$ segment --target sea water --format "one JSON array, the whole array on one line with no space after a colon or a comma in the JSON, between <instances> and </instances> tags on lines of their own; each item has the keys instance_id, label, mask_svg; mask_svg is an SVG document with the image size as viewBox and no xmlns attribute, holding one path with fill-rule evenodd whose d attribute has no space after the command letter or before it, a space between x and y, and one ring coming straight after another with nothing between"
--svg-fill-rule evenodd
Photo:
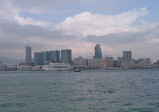
<instances>
[{"instance_id":1,"label":"sea water","mask_svg":"<svg viewBox=\"0 0 159 112\"><path fill-rule=\"evenodd\" d=\"M144 70L137 70L109 70L99 71L95 70L87 71L76 72L58 71L48 71L16 72L0 72L0 112L159 112L159 70L150 70L152 69Z\"/></svg>"}]
</instances>

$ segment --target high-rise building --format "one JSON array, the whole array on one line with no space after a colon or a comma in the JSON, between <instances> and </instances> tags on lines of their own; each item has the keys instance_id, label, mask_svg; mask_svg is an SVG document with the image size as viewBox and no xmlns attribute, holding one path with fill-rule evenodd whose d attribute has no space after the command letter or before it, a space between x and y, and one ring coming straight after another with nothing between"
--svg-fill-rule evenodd
<instances>
[{"instance_id":1,"label":"high-rise building","mask_svg":"<svg viewBox=\"0 0 159 112\"><path fill-rule=\"evenodd\" d=\"M43 65L49 62L49 52L47 51L43 51L45 52L41 52L41 64Z\"/></svg>"},{"instance_id":2,"label":"high-rise building","mask_svg":"<svg viewBox=\"0 0 159 112\"><path fill-rule=\"evenodd\" d=\"M72 51L69 49L64 49L66 50L61 50L61 62L72 64Z\"/></svg>"},{"instance_id":3,"label":"high-rise building","mask_svg":"<svg viewBox=\"0 0 159 112\"><path fill-rule=\"evenodd\" d=\"M132 52L130 51L123 51L123 61L128 61L128 62L132 61Z\"/></svg>"},{"instance_id":4,"label":"high-rise building","mask_svg":"<svg viewBox=\"0 0 159 112\"><path fill-rule=\"evenodd\" d=\"M95 54L94 59L102 59L102 52L99 44L96 44L95 49Z\"/></svg>"},{"instance_id":5,"label":"high-rise building","mask_svg":"<svg viewBox=\"0 0 159 112\"><path fill-rule=\"evenodd\" d=\"M50 51L49 54L49 60L50 62L59 63L60 61L60 51L56 50L54 51Z\"/></svg>"},{"instance_id":6,"label":"high-rise building","mask_svg":"<svg viewBox=\"0 0 159 112\"><path fill-rule=\"evenodd\" d=\"M2 65L2 61L0 59L0 65Z\"/></svg>"},{"instance_id":7,"label":"high-rise building","mask_svg":"<svg viewBox=\"0 0 159 112\"><path fill-rule=\"evenodd\" d=\"M34 55L34 66L41 65L42 65L41 60L41 52L35 52Z\"/></svg>"},{"instance_id":8,"label":"high-rise building","mask_svg":"<svg viewBox=\"0 0 159 112\"><path fill-rule=\"evenodd\" d=\"M30 46L26 46L25 49L25 62L30 64L31 63L31 59L32 53L31 54L32 51Z\"/></svg>"}]
</instances>

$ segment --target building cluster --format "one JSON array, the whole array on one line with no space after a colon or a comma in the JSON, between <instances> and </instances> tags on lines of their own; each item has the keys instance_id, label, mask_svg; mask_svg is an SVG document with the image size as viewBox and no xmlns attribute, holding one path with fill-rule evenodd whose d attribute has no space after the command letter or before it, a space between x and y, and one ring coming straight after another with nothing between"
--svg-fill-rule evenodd
<instances>
[{"instance_id":1,"label":"building cluster","mask_svg":"<svg viewBox=\"0 0 159 112\"><path fill-rule=\"evenodd\" d=\"M36 67L37 66L46 65L52 63L67 63L72 65L81 69L91 69L89 70L98 69L118 69L116 68L123 69L146 69L155 68L159 68L159 60L156 62L152 64L150 58L141 58L137 60L133 59L132 56L132 51L123 51L123 55L122 57L118 57L117 60L114 60L113 57L108 57L102 58L102 52L101 48L99 44L96 44L95 49L95 54L92 59L86 59L81 57L81 56L72 60L72 53L71 49L67 49L59 51L60 50L48 51L38 52L34 52L34 58L32 61L32 49L30 46L26 46L25 49L25 62L19 63L18 67L19 66L32 66ZM4 70L7 69L6 66L2 66L2 62L0 60L0 70Z\"/></svg>"},{"instance_id":2,"label":"building cluster","mask_svg":"<svg viewBox=\"0 0 159 112\"><path fill-rule=\"evenodd\" d=\"M96 44L95 49L95 56L93 56L93 59L84 59L81 57L74 59L74 61L73 61L75 66L86 69L113 69L117 68L124 69L146 69L155 68L159 68L159 61L155 62L157 63L151 64L150 58L141 58L137 60L133 59L132 56L132 52L130 51L123 51L123 55L122 57L118 57L118 59L116 60L113 59L113 57L108 57L102 58L102 52L99 44Z\"/></svg>"},{"instance_id":3,"label":"building cluster","mask_svg":"<svg viewBox=\"0 0 159 112\"><path fill-rule=\"evenodd\" d=\"M38 52L34 52L34 59L32 63L31 51L32 53L31 47L27 46L25 48L26 58L25 56L26 61L23 63L20 64L22 65L35 66L48 64L51 63L67 63L72 64L72 51L69 49L61 50L61 53L59 50L49 51Z\"/></svg>"},{"instance_id":4,"label":"building cluster","mask_svg":"<svg viewBox=\"0 0 159 112\"><path fill-rule=\"evenodd\" d=\"M115 65L113 66L118 67L124 68L137 69L146 69L151 68L151 63L150 58L141 58L137 60L133 59L132 58L132 52L130 51L123 51L123 57L118 57L118 61L117 59L114 63Z\"/></svg>"},{"instance_id":5,"label":"building cluster","mask_svg":"<svg viewBox=\"0 0 159 112\"><path fill-rule=\"evenodd\" d=\"M76 67L83 69L112 69L116 68L133 69L146 69L155 68L159 68L159 61L153 64L151 64L151 62L150 58L141 58L137 60L133 59L132 56L132 51L123 51L123 56L118 58L117 60L114 60L113 57L108 57L102 58L102 52L101 48L99 44L96 44L95 49L95 54L93 57L93 59L86 59L81 57L81 56L72 60L72 51L69 49L62 50L60 51L56 50L52 51L34 52L34 62L31 64L31 47L27 46L26 47L25 49L26 53L26 64L30 65L38 66L39 65L43 65L51 63L68 63L73 65Z\"/></svg>"},{"instance_id":6,"label":"building cluster","mask_svg":"<svg viewBox=\"0 0 159 112\"><path fill-rule=\"evenodd\" d=\"M60 51L57 50L53 51L36 52L34 54L34 66L41 65L43 65L51 63L61 63L59 62L63 63L67 63L72 64L72 51L69 49L64 49L66 50L61 50L61 54L60 56Z\"/></svg>"}]
</instances>

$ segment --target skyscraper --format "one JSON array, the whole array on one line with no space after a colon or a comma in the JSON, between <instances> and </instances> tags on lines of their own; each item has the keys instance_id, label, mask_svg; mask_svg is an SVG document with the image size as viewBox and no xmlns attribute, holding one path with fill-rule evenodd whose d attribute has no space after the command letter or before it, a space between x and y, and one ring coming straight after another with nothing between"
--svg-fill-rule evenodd
<instances>
[{"instance_id":1,"label":"skyscraper","mask_svg":"<svg viewBox=\"0 0 159 112\"><path fill-rule=\"evenodd\" d=\"M60 61L60 51L56 50L54 51L50 51L49 54L49 60L50 62L59 63Z\"/></svg>"},{"instance_id":2,"label":"skyscraper","mask_svg":"<svg viewBox=\"0 0 159 112\"><path fill-rule=\"evenodd\" d=\"M2 61L0 59L0 65L2 65Z\"/></svg>"},{"instance_id":3,"label":"skyscraper","mask_svg":"<svg viewBox=\"0 0 159 112\"><path fill-rule=\"evenodd\" d=\"M34 66L41 65L42 64L41 61L41 52L35 52L34 55Z\"/></svg>"},{"instance_id":4,"label":"skyscraper","mask_svg":"<svg viewBox=\"0 0 159 112\"><path fill-rule=\"evenodd\" d=\"M41 52L41 64L43 65L47 63L49 63L49 52L47 51L43 51L45 52Z\"/></svg>"},{"instance_id":5,"label":"skyscraper","mask_svg":"<svg viewBox=\"0 0 159 112\"><path fill-rule=\"evenodd\" d=\"M96 44L95 49L95 54L94 59L102 59L102 52L99 44Z\"/></svg>"},{"instance_id":6,"label":"skyscraper","mask_svg":"<svg viewBox=\"0 0 159 112\"><path fill-rule=\"evenodd\" d=\"M67 50L61 50L61 62L72 64L72 51L69 49L65 49Z\"/></svg>"},{"instance_id":7,"label":"skyscraper","mask_svg":"<svg viewBox=\"0 0 159 112\"><path fill-rule=\"evenodd\" d=\"M32 51L30 46L26 46L25 49L25 62L29 64L31 63L31 58L32 52L31 54Z\"/></svg>"},{"instance_id":8,"label":"skyscraper","mask_svg":"<svg viewBox=\"0 0 159 112\"><path fill-rule=\"evenodd\" d=\"M132 52L130 51L123 51L123 61L128 61L128 62L132 61Z\"/></svg>"}]
</instances>

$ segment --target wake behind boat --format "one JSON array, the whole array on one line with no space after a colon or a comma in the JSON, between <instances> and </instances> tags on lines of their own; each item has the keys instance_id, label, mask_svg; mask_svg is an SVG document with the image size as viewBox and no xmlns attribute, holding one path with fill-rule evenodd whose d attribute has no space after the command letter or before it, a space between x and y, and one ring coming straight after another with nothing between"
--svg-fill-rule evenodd
<instances>
[{"instance_id":1,"label":"wake behind boat","mask_svg":"<svg viewBox=\"0 0 159 112\"><path fill-rule=\"evenodd\" d=\"M63 63L51 63L47 65L43 65L43 70L48 71L67 71L73 69L73 66L69 64Z\"/></svg>"}]
</instances>

